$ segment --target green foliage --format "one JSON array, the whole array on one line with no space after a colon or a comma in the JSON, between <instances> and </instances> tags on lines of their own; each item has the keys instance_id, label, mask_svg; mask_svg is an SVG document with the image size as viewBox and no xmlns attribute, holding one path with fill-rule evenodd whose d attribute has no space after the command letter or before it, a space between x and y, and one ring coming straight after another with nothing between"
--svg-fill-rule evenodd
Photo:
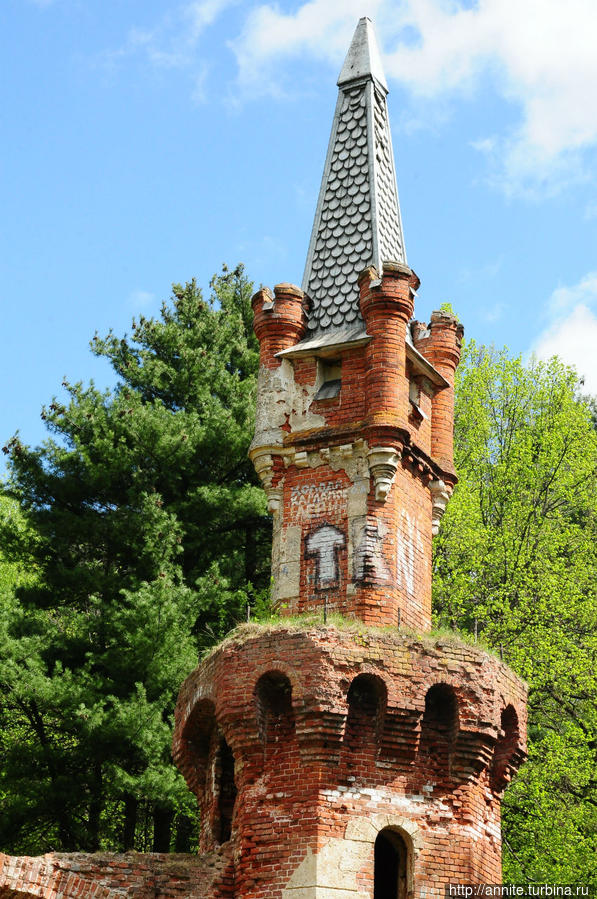
<instances>
[{"instance_id":1,"label":"green foliage","mask_svg":"<svg viewBox=\"0 0 597 899\"><path fill-rule=\"evenodd\" d=\"M440 305L439 310L440 312L448 314L454 316L457 320L458 318L455 312L451 303L449 302L445 302Z\"/></svg>"},{"instance_id":2,"label":"green foliage","mask_svg":"<svg viewBox=\"0 0 597 899\"><path fill-rule=\"evenodd\" d=\"M9 851L35 853L49 849L144 848L168 849L172 821L178 833L193 829L187 788L169 759L173 708L181 681L197 662L198 653L245 617L247 603L261 603L269 585L269 524L263 494L247 457L253 424L258 348L251 329L250 286L240 268L212 280L213 298L205 302L194 282L174 288L172 302L163 305L160 318L134 321L131 338L94 338L92 351L110 361L119 378L114 392L64 382L68 402L53 401L43 413L51 437L40 448L25 448L15 436L9 443L11 509L20 507L21 515L3 516L1 540L13 567L0 566L0 578L7 579L0 636L0 710L4 756L0 785L4 798L0 845Z\"/></svg>"},{"instance_id":3,"label":"green foliage","mask_svg":"<svg viewBox=\"0 0 597 899\"><path fill-rule=\"evenodd\" d=\"M505 879L519 881L597 883L593 836L597 830L597 796L595 792L597 603L597 437L587 404L577 398L577 376L556 360L528 364L470 343L458 372L455 453L460 482L447 510L436 545L434 583L437 621L471 631L476 623L483 640L503 650L505 660L529 682L529 760L507 792L504 805Z\"/></svg>"},{"instance_id":4,"label":"green foliage","mask_svg":"<svg viewBox=\"0 0 597 899\"><path fill-rule=\"evenodd\" d=\"M268 601L270 530L263 494L246 454L252 436L258 349L251 327L250 288L240 267L213 279L211 300L204 301L194 282L178 287L158 319L139 318L129 338L95 337L92 350L113 365L119 380L113 392L65 382L66 402L53 401L43 414L51 437L39 448L24 447L16 437L9 441L10 495L0 497L0 805L0 848L17 853L38 853L52 849L189 849L197 826L192 798L170 760L172 713L180 682L204 652L246 616L247 603L266 625L272 622ZM481 642L496 649L530 684L529 760L505 795L504 812L506 880L597 883L593 838L597 830L595 784L595 687L597 559L597 436L594 406L577 399L576 376L558 363L522 365L522 361L469 344L457 376L456 457L460 481L444 518L434 555L436 626L471 634L477 625Z\"/></svg>"}]
</instances>

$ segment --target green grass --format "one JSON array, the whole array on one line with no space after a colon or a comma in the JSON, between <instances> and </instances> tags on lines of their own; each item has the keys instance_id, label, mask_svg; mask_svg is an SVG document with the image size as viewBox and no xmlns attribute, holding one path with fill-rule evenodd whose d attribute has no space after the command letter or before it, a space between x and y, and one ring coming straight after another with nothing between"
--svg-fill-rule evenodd
<instances>
[{"instance_id":1,"label":"green grass","mask_svg":"<svg viewBox=\"0 0 597 899\"><path fill-rule=\"evenodd\" d=\"M283 616L273 614L257 618L248 623L239 624L232 630L216 645L206 650L203 656L205 658L218 648L233 641L243 641L264 632L275 630L299 630L328 629L355 634L360 639L367 636L388 635L407 640L415 640L422 643L435 645L444 644L459 646L465 645L498 657L498 652L480 639L475 640L474 634L450 629L446 627L437 628L426 632L417 631L403 627L399 629L395 626L368 626L356 618L344 616L338 613L328 613L326 623L323 619L323 613L310 612L299 615Z\"/></svg>"}]
</instances>

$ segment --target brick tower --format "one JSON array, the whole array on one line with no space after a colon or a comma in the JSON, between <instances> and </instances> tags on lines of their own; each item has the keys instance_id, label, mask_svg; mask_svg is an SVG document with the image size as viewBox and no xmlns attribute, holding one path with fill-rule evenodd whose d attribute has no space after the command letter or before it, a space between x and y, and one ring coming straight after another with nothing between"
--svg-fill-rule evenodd
<instances>
[{"instance_id":1,"label":"brick tower","mask_svg":"<svg viewBox=\"0 0 597 899\"><path fill-rule=\"evenodd\" d=\"M253 300L260 357L256 430L250 453L267 494L274 525L272 568L274 601L282 617L280 625L239 627L186 681L179 695L173 756L202 807L201 850L225 856L229 863L218 890L246 899L393 899L442 895L446 883L495 883L501 880L500 797L525 753L525 687L501 662L476 647L431 636L431 540L456 481L452 446L454 377L463 330L453 315L434 311L429 324L412 321L418 279L406 260L386 102L387 88L370 20L361 18L338 81L339 93L302 288L285 283L258 292ZM326 613L342 613L346 626L324 625Z\"/></svg>"}]
</instances>

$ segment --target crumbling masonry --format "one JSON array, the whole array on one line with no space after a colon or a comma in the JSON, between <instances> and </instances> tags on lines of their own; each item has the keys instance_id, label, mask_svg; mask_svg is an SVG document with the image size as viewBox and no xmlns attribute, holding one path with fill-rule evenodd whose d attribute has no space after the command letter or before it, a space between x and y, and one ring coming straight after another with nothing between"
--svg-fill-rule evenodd
<instances>
[{"instance_id":1,"label":"crumbling masonry","mask_svg":"<svg viewBox=\"0 0 597 899\"><path fill-rule=\"evenodd\" d=\"M253 299L260 358L256 433L249 452L263 483L274 522L272 567L274 600L282 618L278 626L241 626L182 685L176 713L173 756L201 806L201 857L191 863L184 881L155 877L163 858L134 882L105 875L106 863L118 869L118 858L104 863L103 876L87 874L89 886L44 892L51 870L64 871L70 857L46 856L44 873L25 888L25 866L0 870L0 896L114 896L129 895L304 899L395 899L442 896L448 883L495 883L501 880L500 797L525 754L525 687L502 662L475 647L431 636L431 542L456 481L453 460L453 388L463 329L453 314L434 312L428 325L412 320L419 279L406 262L386 102L387 89L370 20L361 19L340 76L338 100L302 288L287 284L259 291ZM345 628L323 624L333 612L350 621ZM283 617L315 613L304 625Z\"/></svg>"}]
</instances>

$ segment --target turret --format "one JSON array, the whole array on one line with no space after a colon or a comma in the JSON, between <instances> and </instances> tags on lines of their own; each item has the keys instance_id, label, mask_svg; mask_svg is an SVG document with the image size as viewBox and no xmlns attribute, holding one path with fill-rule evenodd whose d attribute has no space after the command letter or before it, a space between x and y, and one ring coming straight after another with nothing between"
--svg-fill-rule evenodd
<instances>
[{"instance_id":1,"label":"turret","mask_svg":"<svg viewBox=\"0 0 597 899\"><path fill-rule=\"evenodd\" d=\"M256 429L250 453L266 491L274 521L272 565L274 603L282 614L328 609L371 624L402 625L425 631L431 627L431 539L456 480L451 451L453 386L458 334L432 317L431 330L418 349L410 330L419 278L407 264L386 99L387 87L371 23L365 18L360 22L338 81L339 92L301 290L288 284L259 291L254 298L255 326L261 352Z\"/></svg>"},{"instance_id":2,"label":"turret","mask_svg":"<svg viewBox=\"0 0 597 899\"><path fill-rule=\"evenodd\" d=\"M285 283L252 298L260 356L255 436L249 452L266 491L273 518L272 582L279 623L242 625L211 653L182 686L177 706L173 756L201 806L201 849L230 860L221 892L245 899L441 899L450 883L498 883L501 877L500 798L525 752L525 687L502 662L475 646L430 635L432 538L456 480L453 461L454 378L463 330L452 314L433 312L429 326L412 321L419 279L406 260L386 102L387 88L370 20L361 18L338 82L339 94L301 290ZM343 614L342 627L329 623L331 611Z\"/></svg>"}]
</instances>

